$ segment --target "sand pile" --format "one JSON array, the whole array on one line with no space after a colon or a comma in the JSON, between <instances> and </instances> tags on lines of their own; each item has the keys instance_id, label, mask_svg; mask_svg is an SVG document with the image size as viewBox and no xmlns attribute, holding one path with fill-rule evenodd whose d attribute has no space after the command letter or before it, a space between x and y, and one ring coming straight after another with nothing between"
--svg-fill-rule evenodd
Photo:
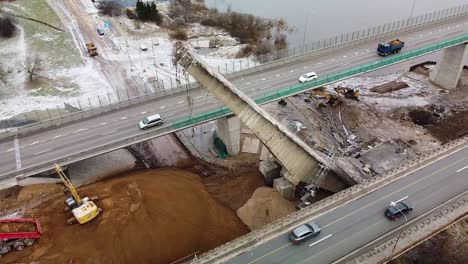
<instances>
[{"instance_id":1,"label":"sand pile","mask_svg":"<svg viewBox=\"0 0 468 264\"><path fill-rule=\"evenodd\" d=\"M168 169L136 172L128 176L112 179L81 188L79 192L83 197L97 195L101 199L97 203L104 211L98 218L84 225L66 225L67 216L64 212L64 195L54 188L56 194L50 194L51 199L26 212L26 216L38 217L43 226L44 233L37 244L20 252L11 252L2 259L2 263L16 263L37 261L41 263L169 263L197 251L203 252L244 234L248 231L231 210L223 206L209 195L197 175L183 170ZM27 196L32 194L31 188L26 188ZM40 186L42 192L45 186Z\"/></svg>"},{"instance_id":2,"label":"sand pile","mask_svg":"<svg viewBox=\"0 0 468 264\"><path fill-rule=\"evenodd\" d=\"M242 221L252 230L257 229L282 217L296 211L294 203L283 198L282 198L278 192L271 188L265 187L259 187L254 193L244 206L243 206L237 210L237 214Z\"/></svg>"}]
</instances>

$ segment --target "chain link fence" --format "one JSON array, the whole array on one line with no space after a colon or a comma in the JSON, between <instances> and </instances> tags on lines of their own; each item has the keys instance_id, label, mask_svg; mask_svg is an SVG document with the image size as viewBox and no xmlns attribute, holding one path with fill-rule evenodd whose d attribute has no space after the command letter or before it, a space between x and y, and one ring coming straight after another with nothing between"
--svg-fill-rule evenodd
<instances>
[{"instance_id":1,"label":"chain link fence","mask_svg":"<svg viewBox=\"0 0 468 264\"><path fill-rule=\"evenodd\" d=\"M233 63L225 63L225 67L218 67L218 71L231 79L249 73L260 71L286 63L307 59L311 56L324 54L340 48L362 45L363 42L385 37L394 34L414 31L465 17L468 13L468 4L454 7L428 13L418 16L339 35L300 46L278 51L268 54L257 56L253 63L249 63L249 60L237 62L241 65ZM65 107L47 108L41 111L34 111L18 115L11 119L0 120L0 127L4 129L0 133L0 138L28 128L37 126L37 130L43 127L47 127L47 123L62 122L78 120L80 116L84 118L97 114L142 102L157 99L168 95L182 93L188 89L200 88L197 83L188 83L186 78L171 79L165 84L157 79L152 81L143 81L138 78L134 78L135 82L139 88L135 90L135 94L130 95L128 91L124 92L107 93L102 96L67 102Z\"/></svg>"}]
</instances>

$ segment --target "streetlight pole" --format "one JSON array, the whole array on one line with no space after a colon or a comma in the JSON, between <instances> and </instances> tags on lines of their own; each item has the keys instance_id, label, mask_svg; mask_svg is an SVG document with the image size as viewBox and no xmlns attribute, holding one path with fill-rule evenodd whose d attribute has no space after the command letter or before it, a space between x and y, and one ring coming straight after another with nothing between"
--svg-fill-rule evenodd
<instances>
[{"instance_id":1,"label":"streetlight pole","mask_svg":"<svg viewBox=\"0 0 468 264\"><path fill-rule=\"evenodd\" d=\"M405 217L405 223L404 223L402 228L397 237L397 239L391 252L389 258L389 260L391 260L394 252L396 248L397 243L398 243L402 233L407 224L408 221L407 217L401 210L398 206L396 206L399 212ZM394 203L393 201L391 204L392 206L393 204L397 205L398 202Z\"/></svg>"},{"instance_id":2,"label":"streetlight pole","mask_svg":"<svg viewBox=\"0 0 468 264\"><path fill-rule=\"evenodd\" d=\"M308 20L309 16L309 12L307 12L306 15L306 21L304 29L303 42L303 47L305 46L307 31Z\"/></svg>"},{"instance_id":3,"label":"streetlight pole","mask_svg":"<svg viewBox=\"0 0 468 264\"><path fill-rule=\"evenodd\" d=\"M412 19L415 5L416 0L413 0L413 2L410 15L410 19Z\"/></svg>"}]
</instances>

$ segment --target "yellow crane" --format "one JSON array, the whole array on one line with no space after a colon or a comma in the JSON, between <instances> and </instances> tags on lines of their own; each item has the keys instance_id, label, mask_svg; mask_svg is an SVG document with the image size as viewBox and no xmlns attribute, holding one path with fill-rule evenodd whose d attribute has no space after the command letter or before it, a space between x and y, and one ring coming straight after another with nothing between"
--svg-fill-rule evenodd
<instances>
[{"instance_id":1,"label":"yellow crane","mask_svg":"<svg viewBox=\"0 0 468 264\"><path fill-rule=\"evenodd\" d=\"M68 197L65 202L68 208L72 213L73 217L67 220L67 224L72 224L76 222L83 224L88 222L97 217L102 210L96 206L92 199L86 197L81 199L71 181L65 174L62 169L58 164L55 164L55 169L57 173L60 177L64 184L66 188L66 194L71 195L71 197Z\"/></svg>"}]
</instances>

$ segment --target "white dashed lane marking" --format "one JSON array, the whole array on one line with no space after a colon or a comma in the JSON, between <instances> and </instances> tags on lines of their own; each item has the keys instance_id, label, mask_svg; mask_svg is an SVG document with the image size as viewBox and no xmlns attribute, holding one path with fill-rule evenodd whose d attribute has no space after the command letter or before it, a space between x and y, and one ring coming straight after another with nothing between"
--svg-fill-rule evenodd
<instances>
[{"instance_id":1,"label":"white dashed lane marking","mask_svg":"<svg viewBox=\"0 0 468 264\"><path fill-rule=\"evenodd\" d=\"M54 136L53 139L56 139L61 137L63 135L56 135L58 136Z\"/></svg>"},{"instance_id":2,"label":"white dashed lane marking","mask_svg":"<svg viewBox=\"0 0 468 264\"><path fill-rule=\"evenodd\" d=\"M102 127L102 125L106 125L107 123L106 124L105 122L100 124Z\"/></svg>"},{"instance_id":3,"label":"white dashed lane marking","mask_svg":"<svg viewBox=\"0 0 468 264\"><path fill-rule=\"evenodd\" d=\"M202 96L198 96L194 98L195 100L198 99L202 98Z\"/></svg>"},{"instance_id":4,"label":"white dashed lane marking","mask_svg":"<svg viewBox=\"0 0 468 264\"><path fill-rule=\"evenodd\" d=\"M168 106L161 106L160 109L163 109L167 107ZM196 97L196 99L197 99L197 98Z\"/></svg>"},{"instance_id":5,"label":"white dashed lane marking","mask_svg":"<svg viewBox=\"0 0 468 264\"><path fill-rule=\"evenodd\" d=\"M8 149L7 152L10 152L14 150L14 148L10 148L12 149Z\"/></svg>"},{"instance_id":6,"label":"white dashed lane marking","mask_svg":"<svg viewBox=\"0 0 468 264\"><path fill-rule=\"evenodd\" d=\"M466 166L456 171L458 173L468 168L468 166Z\"/></svg>"},{"instance_id":7,"label":"white dashed lane marking","mask_svg":"<svg viewBox=\"0 0 468 264\"><path fill-rule=\"evenodd\" d=\"M126 117L123 117L119 119L124 120L128 118Z\"/></svg>"},{"instance_id":8,"label":"white dashed lane marking","mask_svg":"<svg viewBox=\"0 0 468 264\"><path fill-rule=\"evenodd\" d=\"M186 101L181 101L176 104L181 104L185 102Z\"/></svg>"},{"instance_id":9,"label":"white dashed lane marking","mask_svg":"<svg viewBox=\"0 0 468 264\"><path fill-rule=\"evenodd\" d=\"M37 155L45 153L50 151L53 149L46 149L48 150L39 151L41 152L34 153L34 155Z\"/></svg>"},{"instance_id":10,"label":"white dashed lane marking","mask_svg":"<svg viewBox=\"0 0 468 264\"><path fill-rule=\"evenodd\" d=\"M100 134L104 136L105 135L111 134L116 132L118 130L113 130L102 134Z\"/></svg>"},{"instance_id":11,"label":"white dashed lane marking","mask_svg":"<svg viewBox=\"0 0 468 264\"><path fill-rule=\"evenodd\" d=\"M140 113L142 114L146 114L148 112L144 111L142 112Z\"/></svg>"}]
</instances>

